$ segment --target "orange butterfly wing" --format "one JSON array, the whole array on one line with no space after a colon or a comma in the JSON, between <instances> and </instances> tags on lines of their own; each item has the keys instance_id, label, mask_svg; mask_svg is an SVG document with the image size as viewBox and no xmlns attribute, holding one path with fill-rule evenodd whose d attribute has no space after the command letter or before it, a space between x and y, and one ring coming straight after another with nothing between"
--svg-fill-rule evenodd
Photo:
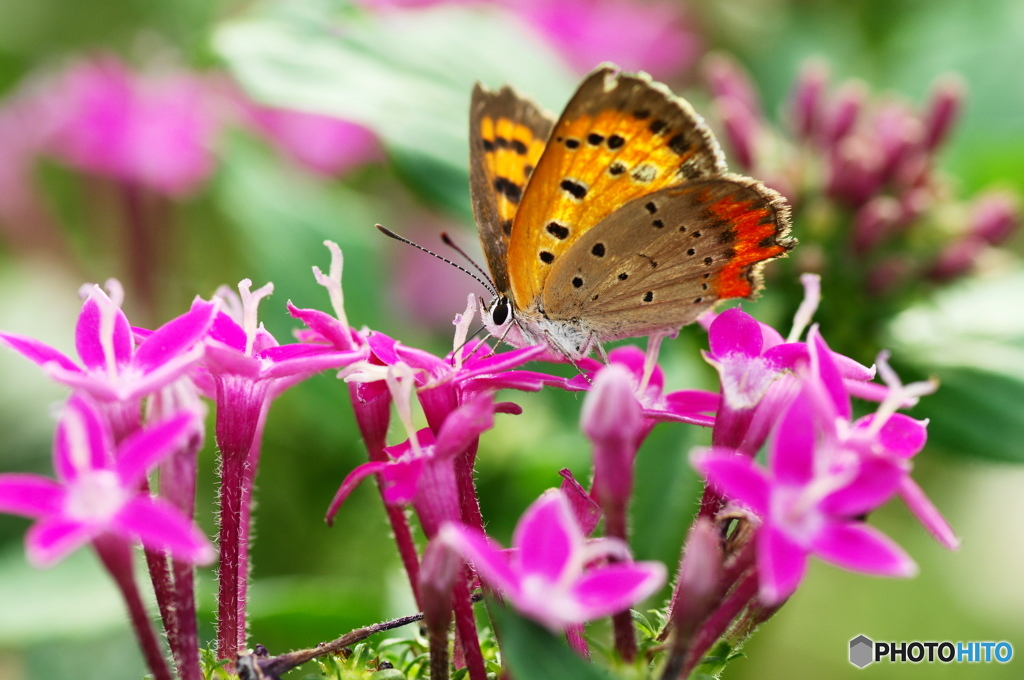
<instances>
[{"instance_id":1,"label":"orange butterfly wing","mask_svg":"<svg viewBox=\"0 0 1024 680\"><path fill-rule=\"evenodd\" d=\"M607 66L592 73L580 86L554 128L514 213L507 249L508 275L513 303L520 310L538 309L543 288L551 267L583 234L628 201L690 180L721 174L726 169L722 153L704 122L685 101L672 95L663 85L652 83L648 76L622 74Z\"/></svg>"},{"instance_id":2,"label":"orange butterfly wing","mask_svg":"<svg viewBox=\"0 0 1024 680\"><path fill-rule=\"evenodd\" d=\"M514 218L530 177L542 154L554 120L533 103L506 86L494 93L477 84L473 91L470 116L470 162L472 202L483 250L495 284L500 292L508 295L507 248Z\"/></svg>"}]
</instances>

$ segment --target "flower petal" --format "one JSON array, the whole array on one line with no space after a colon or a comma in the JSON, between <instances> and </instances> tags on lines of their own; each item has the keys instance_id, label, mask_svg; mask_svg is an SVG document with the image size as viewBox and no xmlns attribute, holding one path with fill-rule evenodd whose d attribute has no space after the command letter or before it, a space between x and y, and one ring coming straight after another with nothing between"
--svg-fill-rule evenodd
<instances>
[{"instance_id":1,"label":"flower petal","mask_svg":"<svg viewBox=\"0 0 1024 680\"><path fill-rule=\"evenodd\" d=\"M397 460L388 464L380 471L382 486L383 500L390 505L407 505L413 503L420 489L420 481L428 462L427 458L420 457L416 458L408 457L401 460Z\"/></svg>"},{"instance_id":2,"label":"flower petal","mask_svg":"<svg viewBox=\"0 0 1024 680\"><path fill-rule=\"evenodd\" d=\"M922 450L927 440L927 421L919 421L903 414L896 413L890 416L876 435L876 440L885 453L905 459L911 458ZM855 428L859 430L869 430L875 417L873 413L855 422Z\"/></svg>"},{"instance_id":3,"label":"flower petal","mask_svg":"<svg viewBox=\"0 0 1024 680\"><path fill-rule=\"evenodd\" d=\"M915 481L908 476L904 476L899 493L910 510L933 536L943 545L950 550L958 550L960 542L949 524Z\"/></svg>"},{"instance_id":4,"label":"flower petal","mask_svg":"<svg viewBox=\"0 0 1024 680\"><path fill-rule=\"evenodd\" d=\"M24 473L0 474L0 512L36 518L59 513L66 494L62 486L55 481L36 475Z\"/></svg>"},{"instance_id":5,"label":"flower petal","mask_svg":"<svg viewBox=\"0 0 1024 680\"><path fill-rule=\"evenodd\" d=\"M114 304L99 286L93 286L89 296L85 302L76 325L75 340L76 348L83 363L90 370L107 371L107 350L112 351L114 364L119 366L129 363L132 355L132 337L131 328L122 310ZM102 329L104 313L112 314L114 323L112 329ZM104 332L111 333L109 338L102 337Z\"/></svg>"},{"instance_id":6,"label":"flower petal","mask_svg":"<svg viewBox=\"0 0 1024 680\"><path fill-rule=\"evenodd\" d=\"M168 322L156 330L137 347L133 363L145 373L149 373L190 349L206 335L213 322L218 306L213 302L197 299L193 304L190 311Z\"/></svg>"},{"instance_id":7,"label":"flower petal","mask_svg":"<svg viewBox=\"0 0 1024 680\"><path fill-rule=\"evenodd\" d=\"M28 559L36 567L49 567L89 541L102 531L102 527L84 524L78 521L66 519L58 515L38 522L30 528L26 535L26 544Z\"/></svg>"},{"instance_id":8,"label":"flower petal","mask_svg":"<svg viewBox=\"0 0 1024 680\"><path fill-rule=\"evenodd\" d=\"M494 588L509 596L514 597L520 593L519 577L511 568L509 562L509 553L488 538L478 530L460 524L444 523L440 529L435 540L441 541L455 549L466 561L470 563L481 578Z\"/></svg>"},{"instance_id":9,"label":"flower petal","mask_svg":"<svg viewBox=\"0 0 1024 680\"><path fill-rule=\"evenodd\" d=\"M666 582L666 567L658 562L614 563L613 564L591 570L578 579L571 589L571 596L575 599L584 622L626 610L657 591Z\"/></svg>"},{"instance_id":10,"label":"flower petal","mask_svg":"<svg viewBox=\"0 0 1024 680\"><path fill-rule=\"evenodd\" d=\"M577 522L585 536L591 535L599 522L602 515L601 508L577 481L570 470L566 468L558 472L563 478L560 488L570 504Z\"/></svg>"},{"instance_id":11,"label":"flower petal","mask_svg":"<svg viewBox=\"0 0 1024 680\"><path fill-rule=\"evenodd\" d=\"M725 496L747 507L762 519L767 516L769 510L770 494L769 482L765 473L751 458L730 449L705 449L694 452L691 456L692 465L707 478L708 483Z\"/></svg>"},{"instance_id":12,"label":"flower petal","mask_svg":"<svg viewBox=\"0 0 1024 680\"><path fill-rule=\"evenodd\" d=\"M513 547L517 552L518 564L523 574L538 575L550 582L558 582L568 570L582 568L582 564L576 564L584 542L584 537L574 518L569 502L559 490L552 489L546 492L526 510L516 527L513 537Z\"/></svg>"},{"instance_id":13,"label":"flower petal","mask_svg":"<svg viewBox=\"0 0 1024 680\"><path fill-rule=\"evenodd\" d=\"M794 592L802 579L806 570L807 556L804 550L784 533L769 525L763 525L757 535L757 560L760 584L760 597L764 604L771 606L783 602Z\"/></svg>"},{"instance_id":14,"label":"flower petal","mask_svg":"<svg viewBox=\"0 0 1024 680\"><path fill-rule=\"evenodd\" d=\"M244 330L231 316L221 310L216 315L212 324L209 330L209 338L233 349L238 352L244 352L247 344L247 337Z\"/></svg>"},{"instance_id":15,"label":"flower petal","mask_svg":"<svg viewBox=\"0 0 1024 680\"><path fill-rule=\"evenodd\" d=\"M69 372L81 373L82 369L71 359L53 347L29 337L11 333L0 333L0 342L6 345L34 363L41 366L54 363L62 369Z\"/></svg>"},{"instance_id":16,"label":"flower petal","mask_svg":"<svg viewBox=\"0 0 1024 680\"><path fill-rule=\"evenodd\" d=\"M854 478L839 489L825 496L820 502L819 507L828 514L850 517L866 514L876 509L890 499L900 487L902 481L907 475L906 469L900 464L890 459L873 456L861 460L855 463L857 469Z\"/></svg>"},{"instance_id":17,"label":"flower petal","mask_svg":"<svg viewBox=\"0 0 1024 680\"><path fill-rule=\"evenodd\" d=\"M820 558L849 570L876 575L898 577L909 577L917 574L917 566L909 556L891 539L876 529L860 522L831 522L824 525L816 537L812 539L810 549Z\"/></svg>"},{"instance_id":18,"label":"flower petal","mask_svg":"<svg viewBox=\"0 0 1024 680\"><path fill-rule=\"evenodd\" d=\"M442 424L436 440L435 456L442 458L458 455L469 448L481 433L494 426L494 409L493 394L486 392L465 403L447 415Z\"/></svg>"},{"instance_id":19,"label":"flower petal","mask_svg":"<svg viewBox=\"0 0 1024 680\"><path fill-rule=\"evenodd\" d=\"M138 540L149 549L167 551L177 559L199 565L211 564L216 555L214 548L205 535L178 509L163 499L140 495L128 501L112 521L112 528L115 532Z\"/></svg>"},{"instance_id":20,"label":"flower petal","mask_svg":"<svg viewBox=\"0 0 1024 680\"><path fill-rule=\"evenodd\" d=\"M107 469L113 465L113 444L109 426L90 399L82 395L74 395L67 402L55 432L54 445L54 467L59 480L65 482L75 479L81 471L93 469Z\"/></svg>"},{"instance_id":21,"label":"flower petal","mask_svg":"<svg viewBox=\"0 0 1024 680\"><path fill-rule=\"evenodd\" d=\"M717 360L733 354L738 354L748 357L755 357L760 356L763 346L763 338L759 323L752 317L737 307L722 312L712 323L708 331L709 339L710 355Z\"/></svg>"},{"instance_id":22,"label":"flower petal","mask_svg":"<svg viewBox=\"0 0 1024 680\"><path fill-rule=\"evenodd\" d=\"M826 392L830 397L838 415L849 420L852 412L849 396L833 354L821 336L818 326L814 324L809 333L809 346L811 357L811 365L813 374L819 379Z\"/></svg>"},{"instance_id":23,"label":"flower petal","mask_svg":"<svg viewBox=\"0 0 1024 680\"><path fill-rule=\"evenodd\" d=\"M143 480L151 469L165 457L181 446L192 432L195 425L195 414L190 412L181 414L132 433L118 448L115 457L115 466L124 488L133 488Z\"/></svg>"},{"instance_id":24,"label":"flower petal","mask_svg":"<svg viewBox=\"0 0 1024 680\"><path fill-rule=\"evenodd\" d=\"M333 523L333 519L340 507L347 497L363 479L370 475L381 471L391 463L385 462L370 462L358 466L349 473L344 480L333 498L326 514L325 519L329 526Z\"/></svg>"},{"instance_id":25,"label":"flower petal","mask_svg":"<svg viewBox=\"0 0 1024 680\"><path fill-rule=\"evenodd\" d=\"M805 388L791 404L776 427L773 441L769 453L768 464L774 479L779 483L801 485L810 481L815 472L815 447L817 440L816 404L809 396Z\"/></svg>"}]
</instances>

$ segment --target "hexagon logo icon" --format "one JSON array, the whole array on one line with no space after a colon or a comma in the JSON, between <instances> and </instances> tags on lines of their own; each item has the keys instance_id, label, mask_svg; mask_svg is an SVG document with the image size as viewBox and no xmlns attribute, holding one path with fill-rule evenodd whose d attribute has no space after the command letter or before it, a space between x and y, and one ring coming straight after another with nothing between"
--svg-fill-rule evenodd
<instances>
[{"instance_id":1,"label":"hexagon logo icon","mask_svg":"<svg viewBox=\"0 0 1024 680\"><path fill-rule=\"evenodd\" d=\"M849 644L849 662L859 668L863 668L873 662L873 641L862 634L851 640Z\"/></svg>"}]
</instances>

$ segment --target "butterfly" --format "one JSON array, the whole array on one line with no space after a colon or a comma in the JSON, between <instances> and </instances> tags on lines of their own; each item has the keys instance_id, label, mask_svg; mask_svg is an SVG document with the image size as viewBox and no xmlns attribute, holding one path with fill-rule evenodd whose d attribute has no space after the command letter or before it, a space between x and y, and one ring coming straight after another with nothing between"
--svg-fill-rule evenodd
<instances>
[{"instance_id":1,"label":"butterfly","mask_svg":"<svg viewBox=\"0 0 1024 680\"><path fill-rule=\"evenodd\" d=\"M484 312L487 331L516 347L542 343L571 361L582 358L608 340L675 332L723 299L751 297L760 290L763 263L784 254L796 244L789 236L790 208L782 196L756 180L727 172L722 150L701 117L685 101L645 74L626 74L604 64L584 79L557 121L507 85L494 93L477 84L473 91L470 116L471 197L479 235L497 294Z\"/></svg>"}]
</instances>

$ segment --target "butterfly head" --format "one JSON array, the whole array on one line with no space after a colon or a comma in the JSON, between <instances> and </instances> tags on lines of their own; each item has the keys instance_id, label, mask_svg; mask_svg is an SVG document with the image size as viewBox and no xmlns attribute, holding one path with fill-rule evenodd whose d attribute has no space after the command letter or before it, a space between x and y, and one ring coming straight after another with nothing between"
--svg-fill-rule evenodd
<instances>
[{"instance_id":1,"label":"butterfly head","mask_svg":"<svg viewBox=\"0 0 1024 680\"><path fill-rule=\"evenodd\" d=\"M502 341L514 347L524 347L537 344L538 340L525 327L515 309L513 302L506 295L498 294L483 308L483 323L488 333Z\"/></svg>"}]
</instances>

